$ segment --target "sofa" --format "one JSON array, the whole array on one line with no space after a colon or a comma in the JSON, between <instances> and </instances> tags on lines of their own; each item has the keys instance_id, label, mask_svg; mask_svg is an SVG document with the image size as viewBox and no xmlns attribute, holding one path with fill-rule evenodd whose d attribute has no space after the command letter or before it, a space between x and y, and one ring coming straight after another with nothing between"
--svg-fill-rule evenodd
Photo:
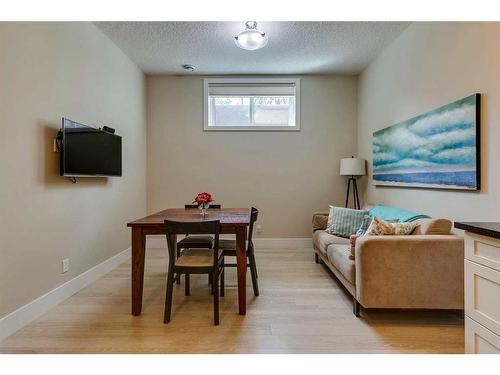
<instances>
[{"instance_id":1,"label":"sofa","mask_svg":"<svg viewBox=\"0 0 500 375\"><path fill-rule=\"evenodd\" d=\"M444 219L419 219L415 228L410 235L390 235L380 236L366 235L358 237L345 238L332 235L326 232L328 212L318 212L313 215L313 248L317 264L322 262L327 266L353 297L353 313L359 317L361 308L433 309L450 309L464 311L464 241L462 237L451 233L451 221Z\"/></svg>"}]
</instances>

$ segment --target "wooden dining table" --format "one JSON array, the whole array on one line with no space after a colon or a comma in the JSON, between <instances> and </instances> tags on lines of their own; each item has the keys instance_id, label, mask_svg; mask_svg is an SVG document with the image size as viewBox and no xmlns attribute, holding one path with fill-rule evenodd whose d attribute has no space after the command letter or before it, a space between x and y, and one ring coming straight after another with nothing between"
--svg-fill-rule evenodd
<instances>
[{"instance_id":1,"label":"wooden dining table","mask_svg":"<svg viewBox=\"0 0 500 375\"><path fill-rule=\"evenodd\" d=\"M246 315L246 275L247 267L246 244L247 228L250 222L250 210L246 208L231 208L209 209L205 216L200 215L200 209L170 208L128 223L127 226L131 228L131 242L132 260L131 264L132 298L132 314L136 316L140 315L142 310L142 303L144 279L144 271L146 251L146 236L165 234L164 220L195 222L196 221L219 220L221 224L221 234L236 234L237 272L239 315Z\"/></svg>"}]
</instances>

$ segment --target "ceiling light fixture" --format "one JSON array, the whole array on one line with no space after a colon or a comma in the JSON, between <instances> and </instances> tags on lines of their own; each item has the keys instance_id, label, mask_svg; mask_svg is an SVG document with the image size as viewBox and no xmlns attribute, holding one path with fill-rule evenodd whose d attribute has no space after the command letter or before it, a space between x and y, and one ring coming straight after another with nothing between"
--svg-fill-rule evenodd
<instances>
[{"instance_id":1,"label":"ceiling light fixture","mask_svg":"<svg viewBox=\"0 0 500 375\"><path fill-rule=\"evenodd\" d=\"M240 33L234 37L236 45L240 48L247 50L256 50L262 48L267 44L268 40L267 35L263 32L257 30L257 21L247 21L245 24L246 30Z\"/></svg>"}]
</instances>

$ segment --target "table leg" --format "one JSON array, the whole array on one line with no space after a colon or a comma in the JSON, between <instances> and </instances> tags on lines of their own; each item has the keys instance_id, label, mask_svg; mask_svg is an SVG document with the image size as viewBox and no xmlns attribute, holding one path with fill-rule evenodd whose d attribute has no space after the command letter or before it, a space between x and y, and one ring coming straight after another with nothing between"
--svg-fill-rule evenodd
<instances>
[{"instance_id":1,"label":"table leg","mask_svg":"<svg viewBox=\"0 0 500 375\"><path fill-rule=\"evenodd\" d=\"M144 274L145 252L145 236L143 233L142 228L138 227L132 227L132 245L131 278L132 284L131 288L132 292L132 314L136 316L141 315L142 305L143 288Z\"/></svg>"},{"instance_id":2,"label":"table leg","mask_svg":"<svg viewBox=\"0 0 500 375\"><path fill-rule=\"evenodd\" d=\"M246 315L246 274L247 268L246 243L246 227L238 227L236 231L236 244L237 266L238 288L239 315Z\"/></svg>"}]
</instances>

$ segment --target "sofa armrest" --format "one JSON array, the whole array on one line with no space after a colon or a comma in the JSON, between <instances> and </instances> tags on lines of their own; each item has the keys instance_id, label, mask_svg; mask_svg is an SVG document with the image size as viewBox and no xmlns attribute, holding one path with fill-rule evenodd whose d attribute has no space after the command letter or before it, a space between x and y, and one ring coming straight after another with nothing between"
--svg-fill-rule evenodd
<instances>
[{"instance_id":1,"label":"sofa armrest","mask_svg":"<svg viewBox=\"0 0 500 375\"><path fill-rule=\"evenodd\" d=\"M313 214L312 221L312 226L313 232L317 230L325 230L327 227L328 218L329 214L328 212L316 212Z\"/></svg>"},{"instance_id":2,"label":"sofa armrest","mask_svg":"<svg viewBox=\"0 0 500 375\"><path fill-rule=\"evenodd\" d=\"M462 309L463 309L463 282L464 241L462 237L455 235L416 235L398 236L363 236L357 239L355 247L356 282L356 298L364 307L395 308Z\"/></svg>"}]
</instances>

